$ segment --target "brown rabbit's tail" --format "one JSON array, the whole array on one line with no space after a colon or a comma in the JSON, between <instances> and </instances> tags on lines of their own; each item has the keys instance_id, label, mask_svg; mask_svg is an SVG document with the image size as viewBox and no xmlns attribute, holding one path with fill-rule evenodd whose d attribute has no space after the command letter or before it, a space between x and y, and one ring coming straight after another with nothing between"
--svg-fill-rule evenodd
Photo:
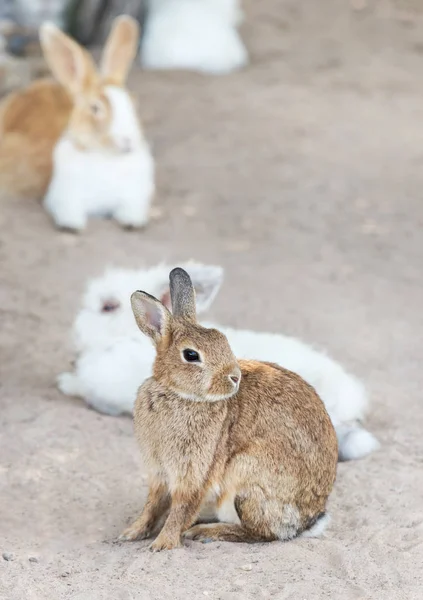
<instances>
[{"instance_id":1,"label":"brown rabbit's tail","mask_svg":"<svg viewBox=\"0 0 423 600\"><path fill-rule=\"evenodd\" d=\"M330 521L330 515L324 511L313 517L309 520L300 534L299 533L300 537L309 537L313 538L316 537L320 537L326 528Z\"/></svg>"}]
</instances>

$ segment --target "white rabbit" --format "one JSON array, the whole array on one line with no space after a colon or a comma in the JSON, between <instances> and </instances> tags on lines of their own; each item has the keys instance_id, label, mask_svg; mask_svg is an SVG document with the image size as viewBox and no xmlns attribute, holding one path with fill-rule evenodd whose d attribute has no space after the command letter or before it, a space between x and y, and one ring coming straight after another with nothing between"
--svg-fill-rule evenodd
<instances>
[{"instance_id":1,"label":"white rabbit","mask_svg":"<svg viewBox=\"0 0 423 600\"><path fill-rule=\"evenodd\" d=\"M60 390L67 395L79 396L98 411L113 415L132 413L137 390L140 384L150 376L155 354L154 349L147 337L141 334L135 324L130 304L130 295L136 289L142 288L161 300L166 306L170 306L168 276L171 266L159 265L149 269L131 270L119 269L107 271L104 276L90 282L87 287L82 308L76 318L73 329L73 342L78 355L74 372L60 375L58 381ZM238 330L209 323L202 323L206 326L217 327L226 335L236 356L278 363L282 366L297 373L315 388L325 405L337 432L340 460L358 459L375 450L379 445L375 437L361 426L360 421L364 418L368 405L368 398L362 383L331 358L297 339L279 334L257 332L246 330ZM222 283L223 271L220 267L207 266L192 262L184 266L191 276L196 292L198 313L204 312L211 304Z\"/></svg>"},{"instance_id":2,"label":"white rabbit","mask_svg":"<svg viewBox=\"0 0 423 600\"><path fill-rule=\"evenodd\" d=\"M151 69L186 69L215 74L227 73L246 65L248 61L247 52L237 30L242 18L239 0L149 0L147 19L141 45L141 59L144 66Z\"/></svg>"}]
</instances>

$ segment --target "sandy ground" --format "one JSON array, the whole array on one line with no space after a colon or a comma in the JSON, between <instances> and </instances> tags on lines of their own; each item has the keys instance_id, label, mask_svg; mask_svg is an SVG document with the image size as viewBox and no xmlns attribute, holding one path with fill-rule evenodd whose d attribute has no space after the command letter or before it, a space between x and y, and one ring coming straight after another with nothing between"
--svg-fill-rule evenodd
<instances>
[{"instance_id":1,"label":"sandy ground","mask_svg":"<svg viewBox=\"0 0 423 600\"><path fill-rule=\"evenodd\" d=\"M143 233L126 233L111 222L93 222L81 237L58 233L36 202L10 202L1 206L1 269L0 552L11 553L13 560L0 560L0 598L6 600L158 600L339 599L413 600L423 598L423 438L421 344L423 329L422 245L423 133L423 16L416 2L383 3L356 13L340 1L250 0L244 34L252 54L252 65L244 72L221 79L182 74L133 74L133 82L158 164L158 195L155 207L163 214ZM189 544L182 550L152 555L142 543L119 545L112 542L141 506L147 489L130 419L104 417L86 409L82 403L62 397L55 388L55 377L73 358L66 339L87 277L101 273L106 264L143 265L162 259L183 260L191 257L225 265L226 282L210 316L228 324L288 332L324 346L366 382L374 402L369 425L383 443L382 451L360 462L341 464L330 505L333 521L324 539L262 545Z\"/></svg>"}]
</instances>

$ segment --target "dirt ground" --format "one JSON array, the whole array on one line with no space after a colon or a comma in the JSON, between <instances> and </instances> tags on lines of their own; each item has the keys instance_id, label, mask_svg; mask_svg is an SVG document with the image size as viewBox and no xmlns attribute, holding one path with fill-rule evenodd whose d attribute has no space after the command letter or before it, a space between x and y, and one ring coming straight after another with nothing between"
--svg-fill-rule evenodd
<instances>
[{"instance_id":1,"label":"dirt ground","mask_svg":"<svg viewBox=\"0 0 423 600\"><path fill-rule=\"evenodd\" d=\"M246 71L219 79L183 74L133 73L132 81L158 165L157 217L145 232L125 233L111 221L92 222L81 237L57 232L36 202L2 202L0 216L1 405L0 416L0 551L13 560L0 560L0 598L6 600L167 600L330 599L421 600L423 594L423 413L422 408L423 260L423 7L420 2L354 2L355 10L344 0L249 0L243 33L253 60ZM152 555L143 543L114 545L116 536L141 507L147 489L130 419L104 417L59 394L55 387L55 375L66 369L72 356L67 337L86 278L101 273L106 264L135 266L191 258L224 265L227 278L210 316L231 325L287 332L323 346L367 383L373 404L368 426L382 441L382 450L365 460L341 465L330 505L333 521L324 539L255 545L189 543L184 549Z\"/></svg>"}]
</instances>

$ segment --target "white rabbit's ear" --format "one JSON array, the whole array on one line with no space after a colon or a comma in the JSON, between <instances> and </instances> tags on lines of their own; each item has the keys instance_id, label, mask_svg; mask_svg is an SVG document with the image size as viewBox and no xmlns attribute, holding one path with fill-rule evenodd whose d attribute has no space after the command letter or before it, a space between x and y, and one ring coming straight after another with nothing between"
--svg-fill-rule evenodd
<instances>
[{"instance_id":1,"label":"white rabbit's ear","mask_svg":"<svg viewBox=\"0 0 423 600\"><path fill-rule=\"evenodd\" d=\"M53 74L57 81L67 89L70 93L74 95L88 88L94 83L97 78L96 68L91 56L78 44L68 36L61 31L57 26L50 22L44 22L39 29L40 41L45 59Z\"/></svg>"},{"instance_id":2,"label":"white rabbit's ear","mask_svg":"<svg viewBox=\"0 0 423 600\"><path fill-rule=\"evenodd\" d=\"M196 293L196 304L197 314L206 311L210 306L214 300L222 284L224 271L220 266L205 265L198 263L187 263L185 267L190 276L194 288Z\"/></svg>"},{"instance_id":3,"label":"white rabbit's ear","mask_svg":"<svg viewBox=\"0 0 423 600\"><path fill-rule=\"evenodd\" d=\"M216 296L222 284L224 272L222 266L206 265L200 263L188 262L182 266L188 273L195 291L196 309L197 314L204 312L210 307ZM163 286L163 291L159 295L161 302L171 311L171 303L170 292L168 283L168 279L164 277Z\"/></svg>"},{"instance_id":4,"label":"white rabbit's ear","mask_svg":"<svg viewBox=\"0 0 423 600\"><path fill-rule=\"evenodd\" d=\"M100 69L103 79L108 83L112 85L121 86L125 84L129 71L137 54L139 41L139 27L137 21L128 15L121 15L114 20L113 25L105 45L102 56Z\"/></svg>"},{"instance_id":5,"label":"white rabbit's ear","mask_svg":"<svg viewBox=\"0 0 423 600\"><path fill-rule=\"evenodd\" d=\"M223 267L192 262L187 262L181 266L188 272L195 290L196 298L196 305L197 313L205 312L210 306L215 298L222 284L224 272ZM150 290L162 303L168 310L172 311L169 284L169 272L170 268L165 264L155 269L155 281L153 286ZM142 278L142 273L139 277Z\"/></svg>"},{"instance_id":6,"label":"white rabbit's ear","mask_svg":"<svg viewBox=\"0 0 423 600\"><path fill-rule=\"evenodd\" d=\"M145 334L152 339L156 346L159 343L169 330L172 320L172 316L165 306L154 297L142 291L136 291L131 296L131 306L139 329Z\"/></svg>"}]
</instances>

